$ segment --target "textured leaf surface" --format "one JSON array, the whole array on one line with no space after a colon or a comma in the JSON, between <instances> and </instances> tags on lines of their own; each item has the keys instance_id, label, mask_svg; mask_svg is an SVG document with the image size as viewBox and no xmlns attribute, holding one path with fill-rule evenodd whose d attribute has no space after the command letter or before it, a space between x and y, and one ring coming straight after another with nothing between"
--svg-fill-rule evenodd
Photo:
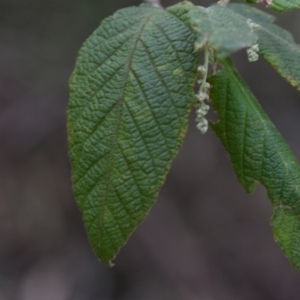
<instances>
[{"instance_id":1,"label":"textured leaf surface","mask_svg":"<svg viewBox=\"0 0 300 300\"><path fill-rule=\"evenodd\" d=\"M257 33L252 32L247 23L247 19L227 8L220 5L213 5L213 6L206 8L199 6L194 6L189 13L191 25L198 34L197 42L200 44L206 40L208 40L211 47L215 49L218 56L223 57L229 56L231 53L243 48L248 47L254 43L258 38Z\"/></svg>"},{"instance_id":2,"label":"textured leaf surface","mask_svg":"<svg viewBox=\"0 0 300 300\"><path fill-rule=\"evenodd\" d=\"M70 83L71 94L68 112L69 153L71 158L73 177L73 186L76 199L84 215L84 220L90 241L96 253L103 262L110 264L112 260L138 224L142 221L157 198L158 192L165 179L166 174L183 141L186 131L190 103L194 97L193 89L197 65L197 54L193 53L195 35L184 23L187 17L183 4L179 10L176 6L167 11L146 5L121 10L102 22L101 26L86 41L81 50Z\"/></svg>"},{"instance_id":3,"label":"textured leaf surface","mask_svg":"<svg viewBox=\"0 0 300 300\"><path fill-rule=\"evenodd\" d=\"M274 214L271 222L276 239L294 266L300 269L300 169L294 156L286 143L263 111L230 62L226 61L224 70L211 78L212 89L211 96L214 102L214 106L219 115L220 121L212 126L230 155L234 170L239 180L248 192L254 192L257 182L262 183L266 188L274 209Z\"/></svg>"},{"instance_id":4,"label":"textured leaf surface","mask_svg":"<svg viewBox=\"0 0 300 300\"><path fill-rule=\"evenodd\" d=\"M269 7L277 11L281 12L298 8L300 8L300 0L272 0L274 1L269 0L270 2Z\"/></svg>"},{"instance_id":5,"label":"textured leaf surface","mask_svg":"<svg viewBox=\"0 0 300 300\"><path fill-rule=\"evenodd\" d=\"M238 13L250 19L261 26L261 28L257 33L259 37L259 41L260 53L290 84L300 90L300 47L295 43L293 38L289 32L272 23L275 19L273 17L258 10L242 4L232 4L228 6Z\"/></svg>"}]
</instances>

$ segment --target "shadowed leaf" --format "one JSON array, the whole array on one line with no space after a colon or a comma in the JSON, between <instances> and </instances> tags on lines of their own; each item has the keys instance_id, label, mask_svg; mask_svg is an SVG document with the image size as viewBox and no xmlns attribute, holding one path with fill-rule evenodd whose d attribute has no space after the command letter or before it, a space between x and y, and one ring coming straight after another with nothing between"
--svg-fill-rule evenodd
<instances>
[{"instance_id":1,"label":"shadowed leaf","mask_svg":"<svg viewBox=\"0 0 300 300\"><path fill-rule=\"evenodd\" d=\"M258 10L242 4L232 4L228 6L238 13L250 19L261 26L261 29L257 31L259 38L259 43L260 53L277 71L280 74L293 86L300 90L300 47L295 43L293 38L289 32L272 23L275 19L273 17Z\"/></svg>"},{"instance_id":2,"label":"shadowed leaf","mask_svg":"<svg viewBox=\"0 0 300 300\"><path fill-rule=\"evenodd\" d=\"M230 155L234 170L239 180L247 192L253 192L258 181L265 186L272 203L274 214L271 222L275 237L288 257L294 267L300 268L300 169L295 158L287 144L263 111L248 88L235 70L230 61L225 61L223 71L211 78L212 89L211 94L215 108L218 113L220 121L211 125Z\"/></svg>"}]
</instances>

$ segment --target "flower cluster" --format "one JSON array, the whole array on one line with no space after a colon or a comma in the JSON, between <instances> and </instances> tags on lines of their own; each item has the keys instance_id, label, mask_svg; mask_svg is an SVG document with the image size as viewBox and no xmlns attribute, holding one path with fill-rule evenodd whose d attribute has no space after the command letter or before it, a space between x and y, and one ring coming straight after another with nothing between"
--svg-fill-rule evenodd
<instances>
[{"instance_id":1,"label":"flower cluster","mask_svg":"<svg viewBox=\"0 0 300 300\"><path fill-rule=\"evenodd\" d=\"M198 100L196 104L196 114L197 114L196 118L197 126L196 126L200 131L203 134L207 132L208 128L208 122L205 116L208 112L210 107L205 102L205 100L209 100L209 93L210 85L207 81L206 83L207 73L207 69L203 66L199 66L198 69L198 73L200 78L197 82L200 86L198 93L196 95L197 100Z\"/></svg>"},{"instance_id":2,"label":"flower cluster","mask_svg":"<svg viewBox=\"0 0 300 300\"><path fill-rule=\"evenodd\" d=\"M252 45L246 50L248 57L249 62L254 62L258 60L259 56L258 54L259 50L259 45L260 44L256 43ZM247 23L250 28L250 29L252 32L257 31L261 29L261 26L258 24L254 22L250 19L247 19Z\"/></svg>"},{"instance_id":3,"label":"flower cluster","mask_svg":"<svg viewBox=\"0 0 300 300\"><path fill-rule=\"evenodd\" d=\"M259 46L257 43L252 45L246 50L247 53L249 62L254 62L258 60L259 56L258 51L259 53Z\"/></svg>"}]
</instances>

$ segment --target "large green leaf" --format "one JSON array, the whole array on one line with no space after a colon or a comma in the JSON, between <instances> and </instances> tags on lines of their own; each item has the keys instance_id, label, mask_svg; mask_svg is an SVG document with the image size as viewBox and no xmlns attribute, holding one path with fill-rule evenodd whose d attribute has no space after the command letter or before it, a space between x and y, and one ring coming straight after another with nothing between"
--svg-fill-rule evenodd
<instances>
[{"instance_id":1,"label":"large green leaf","mask_svg":"<svg viewBox=\"0 0 300 300\"><path fill-rule=\"evenodd\" d=\"M164 181L173 159L182 144L187 128L187 123L190 104L194 97L193 89L195 80L198 56L193 50L195 37L193 32L185 25L188 4L172 7L167 11L147 5L123 9L103 21L101 25L87 40L80 51L75 70L70 81L71 94L68 112L69 153L71 158L73 178L73 187L76 199L84 216L84 220L90 241L97 255L104 262L110 265L112 260L138 224L142 221L157 198L158 192Z\"/></svg>"},{"instance_id":2,"label":"large green leaf","mask_svg":"<svg viewBox=\"0 0 300 300\"><path fill-rule=\"evenodd\" d=\"M293 86L300 90L300 47L295 43L293 38L289 32L272 23L275 19L273 17L247 5L239 4L232 4L228 6L238 13L250 19L261 26L261 29L257 31L259 38L259 43L260 53L283 77Z\"/></svg>"},{"instance_id":3,"label":"large green leaf","mask_svg":"<svg viewBox=\"0 0 300 300\"><path fill-rule=\"evenodd\" d=\"M243 81L233 67L230 61L226 61L224 70L211 78L212 89L211 94L215 108L218 113L220 121L211 125L230 155L234 170L239 180L248 192L254 192L257 182L262 183L266 188L274 209L274 214L271 222L276 239L294 266L300 269L300 169L296 160L289 147L265 114Z\"/></svg>"},{"instance_id":4,"label":"large green leaf","mask_svg":"<svg viewBox=\"0 0 300 300\"><path fill-rule=\"evenodd\" d=\"M207 40L212 48L216 49L216 54L220 57L225 57L238 50L249 46L256 42L258 36L250 28L247 23L247 19L227 8L220 5L213 5L213 6L206 8L199 6L192 7L189 14L191 26L193 27L197 34L197 42L200 44Z\"/></svg>"}]
</instances>

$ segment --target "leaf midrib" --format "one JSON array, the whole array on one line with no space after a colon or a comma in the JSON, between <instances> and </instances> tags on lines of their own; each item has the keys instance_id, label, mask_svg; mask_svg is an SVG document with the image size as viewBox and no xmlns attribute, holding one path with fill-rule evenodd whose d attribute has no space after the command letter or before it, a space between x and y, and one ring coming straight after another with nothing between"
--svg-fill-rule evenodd
<instances>
[{"instance_id":1,"label":"leaf midrib","mask_svg":"<svg viewBox=\"0 0 300 300\"><path fill-rule=\"evenodd\" d=\"M110 186L113 185L110 179L110 175L111 173L117 147L118 143L118 137L121 118L122 110L123 112L125 94L125 90L127 85L127 81L129 76L129 72L131 67L133 56L136 50L137 45L146 26L149 22L157 13L157 11L154 11L156 12L146 18L145 22L141 28L140 32L137 33L133 48L127 63L127 70L123 88L121 100L120 98L119 102L120 108L118 121L116 126L115 137L114 141L113 142L112 149L110 152L110 159L108 169L106 173L107 182L105 191L104 196L104 200L101 208L99 214L99 222L100 226L99 228L103 228L104 230L103 223L103 218L105 209L103 208L107 207L107 194ZM101 229L100 229L98 235L98 239L100 244L101 238ZM133 35L132 39L135 37Z\"/></svg>"}]
</instances>

